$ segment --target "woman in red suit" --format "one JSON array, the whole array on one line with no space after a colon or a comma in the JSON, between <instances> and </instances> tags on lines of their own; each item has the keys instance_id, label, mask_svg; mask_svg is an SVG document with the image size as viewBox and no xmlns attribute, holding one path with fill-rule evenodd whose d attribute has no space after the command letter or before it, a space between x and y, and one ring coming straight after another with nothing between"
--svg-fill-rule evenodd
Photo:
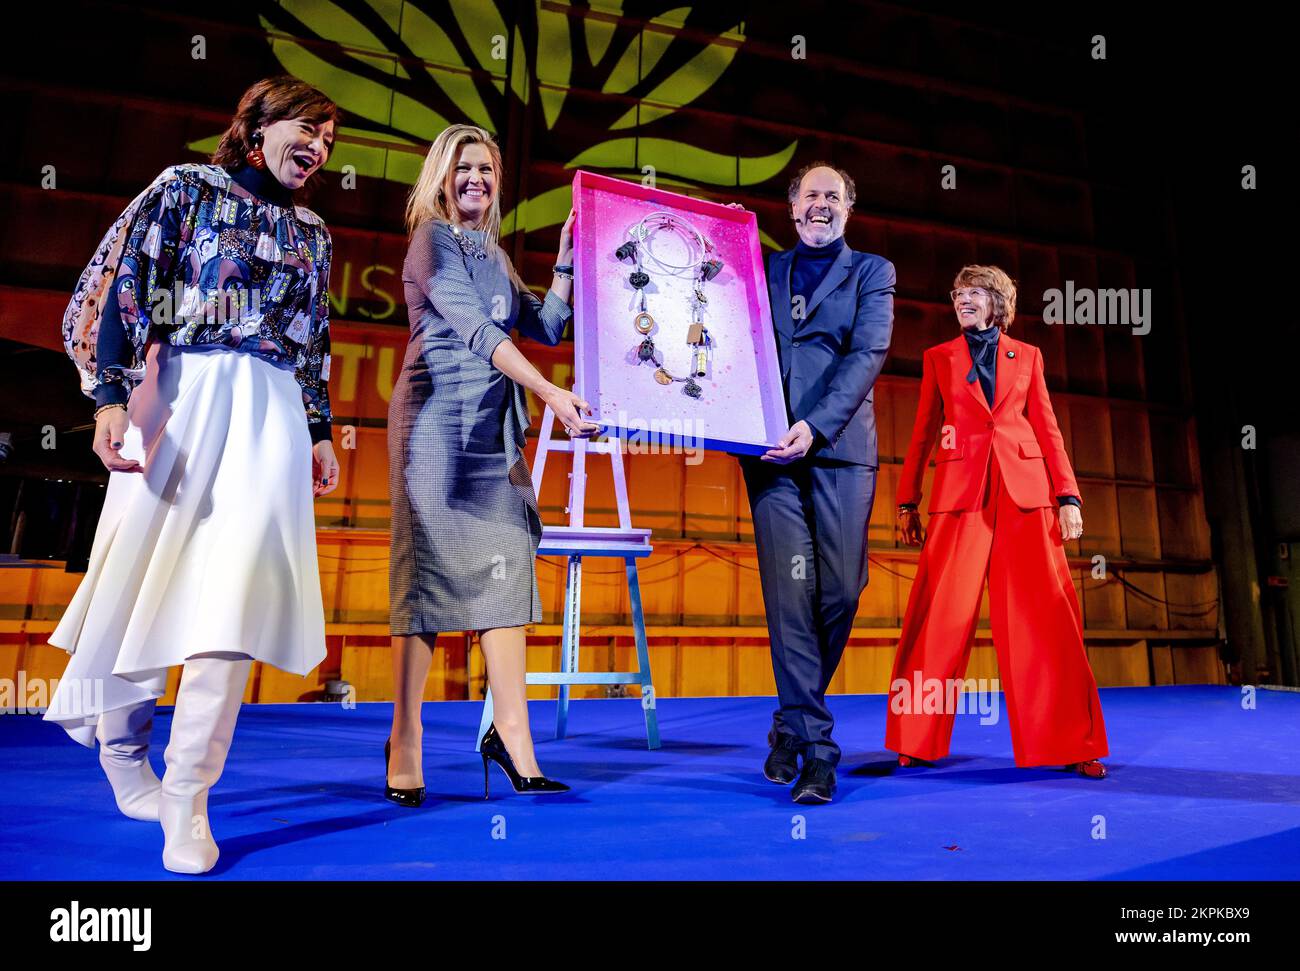
<instances>
[{"instance_id":1,"label":"woman in red suit","mask_svg":"<svg viewBox=\"0 0 1300 971\"><path fill-rule=\"evenodd\" d=\"M1041 352L1006 335L1015 313L1016 286L1002 270L991 266L966 266L957 275L951 297L962 335L925 351L919 409L898 489L899 523L906 545L923 545L918 506L924 472L937 439L929 528L908 603L891 683L886 742L903 766L930 763L949 754L956 684L965 675L986 576L990 594L990 619L1017 766L1062 765L1090 778L1105 778L1106 737L1097 689L1083 643L1081 614L1062 544L1083 534L1080 496L1046 388Z\"/></svg>"}]
</instances>

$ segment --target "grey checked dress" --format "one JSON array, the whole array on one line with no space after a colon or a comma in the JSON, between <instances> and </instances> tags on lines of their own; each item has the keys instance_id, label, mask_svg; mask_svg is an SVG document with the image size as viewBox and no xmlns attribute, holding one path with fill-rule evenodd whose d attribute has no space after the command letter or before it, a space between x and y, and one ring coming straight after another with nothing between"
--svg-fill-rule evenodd
<instances>
[{"instance_id":1,"label":"grey checked dress","mask_svg":"<svg viewBox=\"0 0 1300 971\"><path fill-rule=\"evenodd\" d=\"M393 636L520 626L542 620L534 563L542 528L523 448L530 421L524 389L491 364L492 353L516 325L522 334L550 345L558 343L573 310L550 291L544 301L513 284L507 255L480 232L453 229L446 223L432 219L414 232L404 265L403 278L411 336L389 407L388 432L392 537L390 551L390 626Z\"/></svg>"}]
</instances>

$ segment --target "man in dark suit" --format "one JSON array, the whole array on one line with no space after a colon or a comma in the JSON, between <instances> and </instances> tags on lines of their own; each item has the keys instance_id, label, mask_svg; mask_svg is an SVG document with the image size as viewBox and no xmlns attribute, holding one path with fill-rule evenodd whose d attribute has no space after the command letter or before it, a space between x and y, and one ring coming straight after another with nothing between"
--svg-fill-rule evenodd
<instances>
[{"instance_id":1,"label":"man in dark suit","mask_svg":"<svg viewBox=\"0 0 1300 971\"><path fill-rule=\"evenodd\" d=\"M854 201L854 183L847 173L821 162L802 169L790 185L788 200L800 240L795 249L770 255L767 278L787 409L792 425L775 450L740 459L750 500L780 708L774 714L764 776L784 785L797 779L792 798L801 803L829 802L836 788L835 769L841 752L831 737L833 721L824 696L843 653L868 576L866 539L878 463L872 391L889 349L893 322L894 266L880 256L852 251L844 241L844 229Z\"/></svg>"}]
</instances>

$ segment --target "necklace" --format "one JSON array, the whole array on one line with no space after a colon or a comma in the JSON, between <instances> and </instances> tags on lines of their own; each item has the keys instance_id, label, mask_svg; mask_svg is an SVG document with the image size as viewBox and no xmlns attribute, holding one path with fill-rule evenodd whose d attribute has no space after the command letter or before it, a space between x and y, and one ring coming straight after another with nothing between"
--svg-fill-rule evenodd
<instances>
[{"instance_id":1,"label":"necklace","mask_svg":"<svg viewBox=\"0 0 1300 971\"><path fill-rule=\"evenodd\" d=\"M455 223L448 223L455 238L463 253L481 261L488 259L488 255L482 246L467 236Z\"/></svg>"},{"instance_id":2,"label":"necklace","mask_svg":"<svg viewBox=\"0 0 1300 971\"><path fill-rule=\"evenodd\" d=\"M633 319L633 328L643 337L636 349L637 365L649 361L655 365L654 380L663 386L684 382L683 393L697 400L704 390L694 378L707 376L713 341L705 325L704 314L708 303L703 284L716 277L723 267L710 240L686 219L671 212L654 211L629 228L627 241L618 248L615 255L622 262L634 261L635 268L628 281L638 292L639 311ZM665 366L651 333L656 327L655 319L647 310L646 288L652 279L647 270L647 263L653 264L666 276L689 275L692 279L689 322L686 329L685 344L690 348L688 370L684 376L676 375ZM654 250L652 241L660 231L673 232L686 241L688 262L681 264L670 262Z\"/></svg>"}]
</instances>

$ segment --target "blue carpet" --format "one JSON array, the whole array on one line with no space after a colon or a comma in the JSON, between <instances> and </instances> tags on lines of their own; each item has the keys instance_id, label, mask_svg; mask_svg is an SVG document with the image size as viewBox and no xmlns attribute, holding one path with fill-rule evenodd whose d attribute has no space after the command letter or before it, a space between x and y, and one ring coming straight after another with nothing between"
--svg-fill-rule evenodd
<instances>
[{"instance_id":1,"label":"blue carpet","mask_svg":"<svg viewBox=\"0 0 1300 971\"><path fill-rule=\"evenodd\" d=\"M884 696L836 696L831 699L843 752L837 800L829 806L801 807L760 775L772 698L662 699L659 708L664 746L648 752L637 700L577 701L571 706L569 739L552 740L554 702L532 703L534 733L543 770L575 787L571 795L544 797L515 796L494 766L492 801L483 801L481 764L470 748L480 704L452 702L425 704L425 777L431 797L419 811L397 807L382 799L382 749L392 714L388 704L245 706L226 770L209 803L222 858L210 878L252 880L367 879L996 879L1300 879L1300 694L1260 691L1255 710L1243 710L1239 688L1170 687L1102 690L1111 753L1109 780L1091 781L1057 771L1014 767L1006 724L981 725L977 714L958 716L952 757L935 769L896 770L883 746ZM160 868L160 828L120 816L93 754L35 716L0 716L0 879L183 879ZM171 709L159 710L153 763L160 774Z\"/></svg>"}]
</instances>

